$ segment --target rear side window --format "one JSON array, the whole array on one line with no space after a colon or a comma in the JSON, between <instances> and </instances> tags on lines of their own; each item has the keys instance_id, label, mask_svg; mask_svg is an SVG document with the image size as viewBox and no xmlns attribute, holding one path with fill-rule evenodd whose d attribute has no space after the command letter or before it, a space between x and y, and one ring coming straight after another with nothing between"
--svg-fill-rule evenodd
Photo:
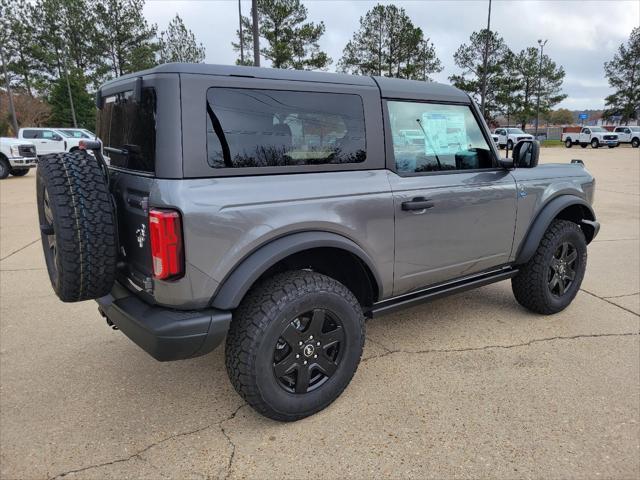
<instances>
[{"instance_id":1,"label":"rear side window","mask_svg":"<svg viewBox=\"0 0 640 480\"><path fill-rule=\"evenodd\" d=\"M360 96L351 94L222 88L210 88L207 93L207 134L208 164L214 168L265 167L360 163L366 159L366 148L363 104Z\"/></svg>"},{"instance_id":2,"label":"rear side window","mask_svg":"<svg viewBox=\"0 0 640 480\"><path fill-rule=\"evenodd\" d=\"M134 101L132 91L121 92L103 99L103 108L97 112L97 135L102 140L105 152L110 158L110 164L117 167L144 172L154 172L156 136L156 96L153 88L143 88L140 101Z\"/></svg>"}]
</instances>

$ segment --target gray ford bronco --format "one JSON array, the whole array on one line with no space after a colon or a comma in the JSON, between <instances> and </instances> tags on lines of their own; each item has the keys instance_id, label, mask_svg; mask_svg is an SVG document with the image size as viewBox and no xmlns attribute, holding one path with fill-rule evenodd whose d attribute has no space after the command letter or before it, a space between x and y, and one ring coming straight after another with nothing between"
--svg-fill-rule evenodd
<instances>
[{"instance_id":1,"label":"gray ford bronco","mask_svg":"<svg viewBox=\"0 0 640 480\"><path fill-rule=\"evenodd\" d=\"M95 299L108 323L160 361L183 359L209 353L226 339L226 367L233 386L256 411L275 420L294 421L325 408L340 395L356 371L365 342L365 319L446 295L510 278L516 300L531 311L551 315L567 307L578 291L586 269L587 245L600 230L592 208L595 181L581 163L538 165L539 144L524 140L515 145L511 159L502 158L478 109L466 93L446 85L397 79L231 66L168 64L108 82L97 92L98 132L104 146L88 139L79 152L48 155L40 161L37 176L37 198L45 259L53 288L63 302Z\"/></svg>"}]
</instances>

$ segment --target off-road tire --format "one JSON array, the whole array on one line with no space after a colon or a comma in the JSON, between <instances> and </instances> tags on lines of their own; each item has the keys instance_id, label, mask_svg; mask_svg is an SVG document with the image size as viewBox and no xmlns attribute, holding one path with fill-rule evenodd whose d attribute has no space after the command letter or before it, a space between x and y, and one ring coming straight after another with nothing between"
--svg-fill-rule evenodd
<instances>
[{"instance_id":1,"label":"off-road tire","mask_svg":"<svg viewBox=\"0 0 640 480\"><path fill-rule=\"evenodd\" d=\"M565 142L565 147L568 148L572 148L573 144L573 142L569 139L568 138Z\"/></svg>"},{"instance_id":2,"label":"off-road tire","mask_svg":"<svg viewBox=\"0 0 640 480\"><path fill-rule=\"evenodd\" d=\"M22 168L22 169L17 168L13 168L10 173L13 176L19 177L27 175L29 171L29 169Z\"/></svg>"},{"instance_id":3,"label":"off-road tire","mask_svg":"<svg viewBox=\"0 0 640 480\"><path fill-rule=\"evenodd\" d=\"M590 143L591 147L591 148L595 149L599 148L600 145L598 140L594 138Z\"/></svg>"},{"instance_id":4,"label":"off-road tire","mask_svg":"<svg viewBox=\"0 0 640 480\"><path fill-rule=\"evenodd\" d=\"M251 289L235 312L226 340L226 368L231 382L238 393L260 414L279 421L295 421L316 413L331 404L344 390L354 375L361 358L365 336L365 321L362 309L352 292L333 278L310 271L289 271L271 277L261 282ZM305 393L294 393L283 390L274 373L274 349L283 329L305 311L317 308L328 309L337 315L342 323L345 335L343 355L334 374L316 389Z\"/></svg>"},{"instance_id":5,"label":"off-road tire","mask_svg":"<svg viewBox=\"0 0 640 480\"><path fill-rule=\"evenodd\" d=\"M8 161L0 156L0 179L4 179L8 177L11 171L11 167Z\"/></svg>"},{"instance_id":6,"label":"off-road tire","mask_svg":"<svg viewBox=\"0 0 640 480\"><path fill-rule=\"evenodd\" d=\"M74 302L98 298L109 293L115 280L117 252L115 215L111 198L102 169L95 158L81 151L76 152L46 155L39 161L36 178L37 202L42 244L50 280L56 294L63 302Z\"/></svg>"},{"instance_id":7,"label":"off-road tire","mask_svg":"<svg viewBox=\"0 0 640 480\"><path fill-rule=\"evenodd\" d=\"M517 301L526 308L534 312L547 315L559 312L566 308L573 300L578 292L586 270L587 254L587 246L583 232L576 223L565 220L554 220L547 230L532 258L525 264L521 266L517 275L511 279L513 293ZM549 281L548 274L553 255L562 243L568 241L574 245L577 252L575 279L563 295L557 296L552 294L548 285Z\"/></svg>"}]
</instances>

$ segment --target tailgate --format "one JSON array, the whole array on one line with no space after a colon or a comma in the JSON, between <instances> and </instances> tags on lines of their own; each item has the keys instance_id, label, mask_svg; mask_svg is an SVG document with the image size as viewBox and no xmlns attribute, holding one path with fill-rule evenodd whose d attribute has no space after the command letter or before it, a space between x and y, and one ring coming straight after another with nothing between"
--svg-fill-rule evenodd
<instances>
[{"instance_id":1,"label":"tailgate","mask_svg":"<svg viewBox=\"0 0 640 480\"><path fill-rule=\"evenodd\" d=\"M152 261L149 237L148 209L149 195L154 182L154 178L146 176L112 170L110 175L111 179L111 191L115 201L117 214L119 245L119 272L138 287L147 290L151 288L152 268Z\"/></svg>"}]
</instances>

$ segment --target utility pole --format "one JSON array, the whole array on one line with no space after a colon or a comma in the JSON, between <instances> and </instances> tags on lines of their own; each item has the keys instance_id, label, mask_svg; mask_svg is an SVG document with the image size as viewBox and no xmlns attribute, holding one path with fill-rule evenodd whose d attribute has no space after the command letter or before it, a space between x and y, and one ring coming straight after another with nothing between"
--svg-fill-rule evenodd
<instances>
[{"instance_id":1,"label":"utility pole","mask_svg":"<svg viewBox=\"0 0 640 480\"><path fill-rule=\"evenodd\" d=\"M241 64L244 65L244 41L242 25L242 17L241 4L241 0L238 0L239 23L240 48Z\"/></svg>"},{"instance_id":2,"label":"utility pole","mask_svg":"<svg viewBox=\"0 0 640 480\"><path fill-rule=\"evenodd\" d=\"M254 66L258 67L260 66L259 35L258 15L257 0L252 0L252 14L253 44L254 62Z\"/></svg>"},{"instance_id":3,"label":"utility pole","mask_svg":"<svg viewBox=\"0 0 640 480\"><path fill-rule=\"evenodd\" d=\"M4 50L0 44L0 55L4 74L8 99L9 107L12 118L12 126L14 131L14 135L17 136L18 134L18 125L17 120L10 83L5 61L4 54Z\"/></svg>"},{"instance_id":4,"label":"utility pole","mask_svg":"<svg viewBox=\"0 0 640 480\"><path fill-rule=\"evenodd\" d=\"M536 111L536 121L534 138L537 139L539 122L540 99L541 95L541 77L542 73L543 51L544 47L548 40L539 39L538 42L540 46L540 56L539 67L538 90Z\"/></svg>"},{"instance_id":5,"label":"utility pole","mask_svg":"<svg viewBox=\"0 0 640 480\"><path fill-rule=\"evenodd\" d=\"M492 0L489 0L488 16L487 25L486 35L484 56L483 61L483 72L481 92L481 111L486 120L485 107L485 100L487 88L487 73L488 59L490 38L491 38L490 32L491 6Z\"/></svg>"}]
</instances>

